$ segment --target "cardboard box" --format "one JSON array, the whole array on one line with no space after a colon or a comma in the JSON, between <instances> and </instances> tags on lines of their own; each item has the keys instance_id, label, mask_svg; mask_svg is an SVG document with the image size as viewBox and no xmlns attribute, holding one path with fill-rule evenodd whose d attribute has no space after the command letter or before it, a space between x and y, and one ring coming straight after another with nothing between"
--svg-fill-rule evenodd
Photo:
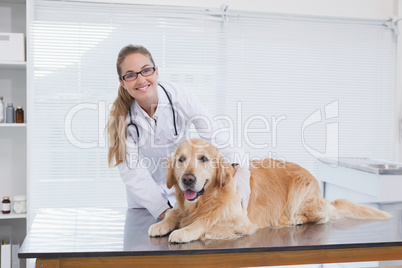
<instances>
[{"instance_id":1,"label":"cardboard box","mask_svg":"<svg viewBox=\"0 0 402 268\"><path fill-rule=\"evenodd\" d=\"M25 47L24 34L20 33L0 33L0 61L20 62L24 62L25 60Z\"/></svg>"}]
</instances>

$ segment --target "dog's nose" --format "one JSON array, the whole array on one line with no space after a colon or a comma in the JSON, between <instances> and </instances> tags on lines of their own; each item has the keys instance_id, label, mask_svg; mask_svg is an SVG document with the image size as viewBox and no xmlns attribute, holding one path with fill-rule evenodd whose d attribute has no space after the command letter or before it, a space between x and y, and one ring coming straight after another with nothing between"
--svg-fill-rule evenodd
<instances>
[{"instance_id":1,"label":"dog's nose","mask_svg":"<svg viewBox=\"0 0 402 268\"><path fill-rule=\"evenodd\" d=\"M185 174L182 176L182 180L183 184L188 186L194 184L196 180L195 176L192 174Z\"/></svg>"}]
</instances>

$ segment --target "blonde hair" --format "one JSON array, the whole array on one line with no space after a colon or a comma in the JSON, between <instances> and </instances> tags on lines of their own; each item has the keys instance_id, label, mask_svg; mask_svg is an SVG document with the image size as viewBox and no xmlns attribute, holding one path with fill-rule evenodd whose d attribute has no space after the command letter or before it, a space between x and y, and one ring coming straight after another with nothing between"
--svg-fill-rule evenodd
<instances>
[{"instance_id":1,"label":"blonde hair","mask_svg":"<svg viewBox=\"0 0 402 268\"><path fill-rule=\"evenodd\" d=\"M106 127L107 129L109 140L108 161L109 167L116 166L122 163L126 158L126 144L127 130L126 115L127 115L131 104L134 99L127 91L126 89L119 85L118 91L118 95L113 104L108 123ZM122 75L120 65L128 55L135 53L139 53L149 58L155 67L155 64L151 54L145 47L132 45L131 44L122 48L119 53L117 58L116 65L117 72L120 80Z\"/></svg>"}]
</instances>

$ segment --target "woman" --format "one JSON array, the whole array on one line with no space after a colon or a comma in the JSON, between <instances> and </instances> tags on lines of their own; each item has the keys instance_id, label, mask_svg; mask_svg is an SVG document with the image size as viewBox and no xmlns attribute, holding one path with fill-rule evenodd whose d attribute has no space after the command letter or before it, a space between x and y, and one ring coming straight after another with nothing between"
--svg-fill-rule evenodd
<instances>
[{"instance_id":1,"label":"woman","mask_svg":"<svg viewBox=\"0 0 402 268\"><path fill-rule=\"evenodd\" d=\"M108 125L109 143L108 162L110 166L117 165L121 176L126 186L128 207L132 208L145 207L155 218L159 217L163 218L167 209L171 208L175 203L174 189L168 189L166 185L166 167L164 166L166 159L182 141L189 137L189 127L193 123L200 137L208 140L218 147L231 163L235 163L235 158L240 157L239 152L228 146L221 146L228 143L228 133L218 132L221 127L191 93L176 85L169 83L158 83L158 70L150 53L147 49L141 46L128 45L120 51L116 64L120 85L118 91L118 96L114 102L114 107L111 113ZM237 184L238 193L241 195L243 208L246 212L250 190L249 182L250 174L248 167L242 167L236 166L235 180Z\"/></svg>"}]
</instances>

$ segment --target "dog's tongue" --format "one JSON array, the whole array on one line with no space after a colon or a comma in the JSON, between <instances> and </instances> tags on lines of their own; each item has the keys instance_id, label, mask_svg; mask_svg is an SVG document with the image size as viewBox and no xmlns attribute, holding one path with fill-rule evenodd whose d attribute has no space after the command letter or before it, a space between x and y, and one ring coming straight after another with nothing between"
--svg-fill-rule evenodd
<instances>
[{"instance_id":1,"label":"dog's tongue","mask_svg":"<svg viewBox=\"0 0 402 268\"><path fill-rule=\"evenodd\" d=\"M191 200L195 198L197 194L195 191L190 190L186 190L184 193L184 195L187 200Z\"/></svg>"}]
</instances>

